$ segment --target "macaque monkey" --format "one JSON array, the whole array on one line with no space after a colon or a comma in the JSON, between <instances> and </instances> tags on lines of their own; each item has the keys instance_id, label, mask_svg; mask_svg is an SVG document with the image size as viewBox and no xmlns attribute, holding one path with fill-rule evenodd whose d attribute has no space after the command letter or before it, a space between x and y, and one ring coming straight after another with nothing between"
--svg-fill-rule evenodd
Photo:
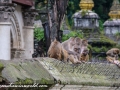
<instances>
[{"instance_id":1,"label":"macaque monkey","mask_svg":"<svg viewBox=\"0 0 120 90\"><path fill-rule=\"evenodd\" d=\"M113 48L109 50L106 52L107 57L105 58L110 62L120 66L120 61L117 59L119 58L118 55L120 54L120 50L117 48Z\"/></svg>"},{"instance_id":2,"label":"macaque monkey","mask_svg":"<svg viewBox=\"0 0 120 90\"><path fill-rule=\"evenodd\" d=\"M70 38L62 43L62 47L67 51L69 55L68 56L69 59L73 64L80 63L82 62L78 60L77 53L74 51L75 39L74 37L70 37Z\"/></svg>"},{"instance_id":3,"label":"macaque monkey","mask_svg":"<svg viewBox=\"0 0 120 90\"><path fill-rule=\"evenodd\" d=\"M61 60L62 58L65 62L67 60L68 63L68 53L62 46L62 53L61 58L62 56Z\"/></svg>"},{"instance_id":4,"label":"macaque monkey","mask_svg":"<svg viewBox=\"0 0 120 90\"><path fill-rule=\"evenodd\" d=\"M82 61L86 61L87 60L89 55L88 56L89 50L86 48L88 47L88 43L87 40L83 39L79 40L75 40L77 41L76 44L78 45L75 45L74 50L76 53L77 51L78 60ZM81 59L81 57L82 57L82 58Z\"/></svg>"},{"instance_id":5,"label":"macaque monkey","mask_svg":"<svg viewBox=\"0 0 120 90\"><path fill-rule=\"evenodd\" d=\"M69 39L63 42L62 41L62 46L68 53L69 54L75 54L73 51L73 50L75 43L75 38L74 37L70 37Z\"/></svg>"},{"instance_id":6,"label":"macaque monkey","mask_svg":"<svg viewBox=\"0 0 120 90\"><path fill-rule=\"evenodd\" d=\"M51 44L48 50L48 55L50 58L54 58L60 60L61 60L62 48L60 43L55 39Z\"/></svg>"},{"instance_id":7,"label":"macaque monkey","mask_svg":"<svg viewBox=\"0 0 120 90\"><path fill-rule=\"evenodd\" d=\"M106 52L107 57L112 57L116 60L118 60L118 55L120 54L120 50L117 48L113 48L109 50Z\"/></svg>"},{"instance_id":8,"label":"macaque monkey","mask_svg":"<svg viewBox=\"0 0 120 90\"><path fill-rule=\"evenodd\" d=\"M82 54L80 55L81 57L80 56L80 61L85 62L89 60L89 52L88 48L85 48Z\"/></svg>"},{"instance_id":9,"label":"macaque monkey","mask_svg":"<svg viewBox=\"0 0 120 90\"><path fill-rule=\"evenodd\" d=\"M48 55L50 58L54 58L60 60L67 60L68 58L68 54L66 50L64 49L63 48L60 42L55 39L51 44L48 50Z\"/></svg>"},{"instance_id":10,"label":"macaque monkey","mask_svg":"<svg viewBox=\"0 0 120 90\"><path fill-rule=\"evenodd\" d=\"M74 51L78 53L80 53L81 49L82 41L83 40L78 37L76 37L75 40Z\"/></svg>"},{"instance_id":11,"label":"macaque monkey","mask_svg":"<svg viewBox=\"0 0 120 90\"><path fill-rule=\"evenodd\" d=\"M87 48L88 44L87 40L83 39L82 41L80 54L82 54L85 48Z\"/></svg>"}]
</instances>

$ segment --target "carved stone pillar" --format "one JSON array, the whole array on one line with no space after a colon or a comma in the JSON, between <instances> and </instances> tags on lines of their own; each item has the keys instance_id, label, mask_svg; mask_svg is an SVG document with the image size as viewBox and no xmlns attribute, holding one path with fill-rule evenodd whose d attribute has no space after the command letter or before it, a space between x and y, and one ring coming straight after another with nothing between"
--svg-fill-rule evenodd
<instances>
[{"instance_id":1,"label":"carved stone pillar","mask_svg":"<svg viewBox=\"0 0 120 90\"><path fill-rule=\"evenodd\" d=\"M11 58L11 47L10 40L11 42L10 37L10 25L11 27L10 18L11 14L14 12L14 8L12 2L11 4L11 0L0 0L0 59L5 60L10 60Z\"/></svg>"},{"instance_id":2,"label":"carved stone pillar","mask_svg":"<svg viewBox=\"0 0 120 90\"><path fill-rule=\"evenodd\" d=\"M26 59L32 58L32 56L34 49L34 21L35 17L37 14L35 10L31 9L27 10L23 12L24 26L23 28L24 30L24 46L25 50L24 55Z\"/></svg>"}]
</instances>

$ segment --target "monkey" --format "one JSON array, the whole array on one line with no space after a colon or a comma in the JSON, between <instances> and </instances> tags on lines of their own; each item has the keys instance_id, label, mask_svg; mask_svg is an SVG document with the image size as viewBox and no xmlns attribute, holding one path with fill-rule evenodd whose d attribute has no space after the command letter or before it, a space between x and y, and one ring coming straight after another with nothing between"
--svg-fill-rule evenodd
<instances>
[{"instance_id":1,"label":"monkey","mask_svg":"<svg viewBox=\"0 0 120 90\"><path fill-rule=\"evenodd\" d=\"M88 41L84 39L82 39L81 49L80 53L81 53L85 50L84 49L88 47Z\"/></svg>"},{"instance_id":2,"label":"monkey","mask_svg":"<svg viewBox=\"0 0 120 90\"><path fill-rule=\"evenodd\" d=\"M80 46L81 46L82 42L82 39L78 37L76 37L75 40L75 45Z\"/></svg>"},{"instance_id":3,"label":"monkey","mask_svg":"<svg viewBox=\"0 0 120 90\"><path fill-rule=\"evenodd\" d=\"M77 55L76 57L77 53L74 51L75 39L74 37L70 37L69 39L63 42L62 41L62 46L68 53L68 58L73 64L80 63L82 62L80 60L79 62Z\"/></svg>"},{"instance_id":4,"label":"monkey","mask_svg":"<svg viewBox=\"0 0 120 90\"><path fill-rule=\"evenodd\" d=\"M62 49L61 44L55 39L51 44L48 50L48 55L50 58L54 58L60 60L61 60L61 56L62 50L61 52Z\"/></svg>"},{"instance_id":5,"label":"monkey","mask_svg":"<svg viewBox=\"0 0 120 90\"><path fill-rule=\"evenodd\" d=\"M81 49L80 50L82 43L82 39L81 39L78 37L76 37L75 40L74 51L78 53L80 53Z\"/></svg>"},{"instance_id":6,"label":"monkey","mask_svg":"<svg viewBox=\"0 0 120 90\"><path fill-rule=\"evenodd\" d=\"M84 49L82 53L80 55L79 48L76 48L75 46L74 51L77 52L77 56L79 61L84 62L88 61L89 59L89 49L86 47L84 47Z\"/></svg>"},{"instance_id":7,"label":"monkey","mask_svg":"<svg viewBox=\"0 0 120 90\"><path fill-rule=\"evenodd\" d=\"M119 66L120 68L120 61L117 59L119 58L118 55L120 54L120 50L117 48L113 48L109 50L106 52L107 57L105 58L110 62Z\"/></svg>"},{"instance_id":8,"label":"monkey","mask_svg":"<svg viewBox=\"0 0 120 90\"><path fill-rule=\"evenodd\" d=\"M89 59L89 54L88 54L89 52L88 47L87 49L88 45L88 44L87 40L83 39L81 39L78 37L75 38L75 43L74 50L77 54L78 60L83 61L87 61L88 57Z\"/></svg>"},{"instance_id":9,"label":"monkey","mask_svg":"<svg viewBox=\"0 0 120 90\"><path fill-rule=\"evenodd\" d=\"M75 38L74 37L70 37L69 39L63 42L62 41L62 46L68 53L69 54L74 54L72 55L76 54L73 52L73 48L75 44Z\"/></svg>"},{"instance_id":10,"label":"monkey","mask_svg":"<svg viewBox=\"0 0 120 90\"><path fill-rule=\"evenodd\" d=\"M89 60L89 49L87 48L85 48L83 52L80 56L81 56L80 59L80 61L85 62Z\"/></svg>"},{"instance_id":11,"label":"monkey","mask_svg":"<svg viewBox=\"0 0 120 90\"><path fill-rule=\"evenodd\" d=\"M118 60L118 55L120 54L120 50L117 48L113 48L109 50L106 52L107 57L111 57L115 59L116 60Z\"/></svg>"},{"instance_id":12,"label":"monkey","mask_svg":"<svg viewBox=\"0 0 120 90\"><path fill-rule=\"evenodd\" d=\"M51 44L48 50L48 55L50 58L54 58L62 61L64 60L65 62L68 58L68 54L67 51L63 48L60 42L55 39Z\"/></svg>"},{"instance_id":13,"label":"monkey","mask_svg":"<svg viewBox=\"0 0 120 90\"><path fill-rule=\"evenodd\" d=\"M62 56L61 54L62 59L66 62L66 61L69 62L68 59L68 53L62 46Z\"/></svg>"}]
</instances>

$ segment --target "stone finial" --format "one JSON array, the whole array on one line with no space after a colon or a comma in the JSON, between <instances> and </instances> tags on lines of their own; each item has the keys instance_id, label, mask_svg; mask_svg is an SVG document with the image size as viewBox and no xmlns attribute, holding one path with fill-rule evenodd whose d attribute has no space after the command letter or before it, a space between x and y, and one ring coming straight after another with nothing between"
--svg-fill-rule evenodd
<instances>
[{"instance_id":1,"label":"stone finial","mask_svg":"<svg viewBox=\"0 0 120 90\"><path fill-rule=\"evenodd\" d=\"M81 0L79 5L82 10L92 10L93 6L94 8L94 4L93 0Z\"/></svg>"},{"instance_id":2,"label":"stone finial","mask_svg":"<svg viewBox=\"0 0 120 90\"><path fill-rule=\"evenodd\" d=\"M113 0L112 7L111 6L109 14L110 18L115 19L119 19L120 17L120 4L118 0Z\"/></svg>"}]
</instances>

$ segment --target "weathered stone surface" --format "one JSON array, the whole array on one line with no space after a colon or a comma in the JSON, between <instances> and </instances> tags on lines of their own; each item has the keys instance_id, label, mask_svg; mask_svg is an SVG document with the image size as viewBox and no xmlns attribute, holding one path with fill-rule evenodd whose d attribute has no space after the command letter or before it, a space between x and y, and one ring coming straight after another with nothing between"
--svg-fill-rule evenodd
<instances>
[{"instance_id":1,"label":"weathered stone surface","mask_svg":"<svg viewBox=\"0 0 120 90\"><path fill-rule=\"evenodd\" d=\"M97 86L89 86L75 85L54 85L56 86L50 89L51 90L120 90L120 88L118 87L109 87L101 86L103 87Z\"/></svg>"},{"instance_id":2,"label":"weathered stone surface","mask_svg":"<svg viewBox=\"0 0 120 90\"><path fill-rule=\"evenodd\" d=\"M2 77L6 79L7 80L9 81L7 82L15 83L20 81L18 80L23 80L30 79L34 82L32 83L36 82L39 83L43 83L43 84L47 83L51 84L49 83L53 84L55 82L51 81L54 80L52 76L47 72L39 62L39 60L42 60L42 58L38 60L16 60L6 61L2 61L0 62L4 64L4 68L2 72Z\"/></svg>"},{"instance_id":3,"label":"weathered stone surface","mask_svg":"<svg viewBox=\"0 0 120 90\"><path fill-rule=\"evenodd\" d=\"M64 63L55 59L49 58L44 58L28 59L22 60L23 59L7 61L1 60L0 63L0 67L3 63L4 67L4 68L1 73L3 78L10 82L20 84L18 83L27 84L37 83L42 84L50 84L54 85L57 83L64 85L68 85L64 87L69 87L69 85L85 85L83 86L87 86L82 89L80 90L86 90L87 87L88 86L92 86L96 87L96 90L101 90L96 86L101 86L101 88L105 86L106 87L119 87L120 85L120 67L119 69L116 65L108 63L96 63L98 62L92 63L90 62L76 65L68 64L69 63ZM66 90L68 89L64 89L62 90ZM108 90L110 89L106 89L104 90ZM109 90L113 90L115 89L111 89ZM91 90L93 89L88 89ZM75 86L77 87L79 86ZM75 90L77 90L76 88ZM94 88L93 90L95 90Z\"/></svg>"}]
</instances>

